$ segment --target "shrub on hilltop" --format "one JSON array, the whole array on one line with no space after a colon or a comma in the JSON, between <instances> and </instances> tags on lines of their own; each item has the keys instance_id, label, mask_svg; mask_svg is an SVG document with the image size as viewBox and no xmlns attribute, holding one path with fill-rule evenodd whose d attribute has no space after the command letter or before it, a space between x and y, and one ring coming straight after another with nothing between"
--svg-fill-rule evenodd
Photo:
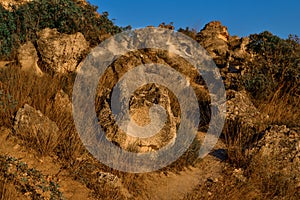
<instances>
[{"instance_id":1,"label":"shrub on hilltop","mask_svg":"<svg viewBox=\"0 0 300 200\"><path fill-rule=\"evenodd\" d=\"M250 42L248 46L249 50L253 52L255 56L249 66L249 70L246 74L245 83L246 89L257 99L262 99L273 94L277 91L292 92L296 94L300 94L300 43L298 37L290 35L288 39L282 39L266 31L262 33L250 35Z\"/></svg>"},{"instance_id":2,"label":"shrub on hilltop","mask_svg":"<svg viewBox=\"0 0 300 200\"><path fill-rule=\"evenodd\" d=\"M97 12L97 7L87 3L86 4L78 3L73 0L40 0L30 2L17 7L13 6L11 10L7 10L0 5L0 59L9 59L13 57L15 52L19 45L27 41L34 41L37 37L37 32L47 27L50 28L55 28L60 32L70 34L78 32L83 33L86 39L90 42L91 46L95 46L102 40L101 35L110 34L112 35L121 32L122 29L114 24L108 17L108 13L104 12L101 16Z\"/></svg>"}]
</instances>

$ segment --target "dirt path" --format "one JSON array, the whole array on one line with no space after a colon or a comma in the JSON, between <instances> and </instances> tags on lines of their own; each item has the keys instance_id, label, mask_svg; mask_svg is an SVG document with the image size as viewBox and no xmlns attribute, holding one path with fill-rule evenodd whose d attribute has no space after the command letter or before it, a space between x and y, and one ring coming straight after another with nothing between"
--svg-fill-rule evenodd
<instances>
[{"instance_id":1,"label":"dirt path","mask_svg":"<svg viewBox=\"0 0 300 200\"><path fill-rule=\"evenodd\" d=\"M209 179L214 180L219 179L222 175L222 170L223 166L220 159L212 155L208 155L203 159L194 167L187 168L178 174L172 173L168 173L167 175L154 173L150 174L148 180L144 180L142 188L144 195L142 195L141 199L158 200L176 200L183 199L186 194L192 192L195 187L202 183L204 183ZM219 149L224 147L224 143L218 142L215 149Z\"/></svg>"},{"instance_id":2,"label":"dirt path","mask_svg":"<svg viewBox=\"0 0 300 200\"><path fill-rule=\"evenodd\" d=\"M39 170L43 174L55 178L58 182L60 186L60 190L65 198L74 200L91 199L91 191L84 185L78 182L73 180L68 174L69 174L66 170L62 170L60 164L56 163L54 159L50 157L39 158L35 156L34 152L27 149L21 146L12 138L7 136L10 134L10 130L4 129L0 127L0 155L6 155L14 157L28 164L29 168L33 168Z\"/></svg>"},{"instance_id":3,"label":"dirt path","mask_svg":"<svg viewBox=\"0 0 300 200\"><path fill-rule=\"evenodd\" d=\"M179 174L171 173L167 175L154 175L145 181L144 190L145 196L141 197L144 199L159 200L176 200L184 198L184 195L193 191L194 188L200 184L205 182L208 178L214 180L220 177L221 172L222 168L221 169L220 161L211 156L207 156L199 165L199 166L187 169Z\"/></svg>"},{"instance_id":4,"label":"dirt path","mask_svg":"<svg viewBox=\"0 0 300 200\"><path fill-rule=\"evenodd\" d=\"M142 191L140 195L133 197L133 199L142 200L174 200L183 199L186 194L192 192L195 187L209 179L214 180L221 176L222 167L221 160L212 155L208 155L194 167L187 168L179 173L173 173L169 172L166 174L150 173L144 181L138 184L138 190ZM84 185L72 179L67 171L62 169L61 168L60 164L56 163L52 157L48 157L38 158L34 152L23 147L16 141L12 138L7 136L10 134L10 130L0 128L0 155L8 155L22 160L22 161L27 163L30 168L34 168L38 170L43 174L51 177L55 177L60 186L60 190L66 199L78 200L85 199L93 199L91 196L92 191L90 190ZM216 148L222 148L223 144L218 143Z\"/></svg>"}]
</instances>

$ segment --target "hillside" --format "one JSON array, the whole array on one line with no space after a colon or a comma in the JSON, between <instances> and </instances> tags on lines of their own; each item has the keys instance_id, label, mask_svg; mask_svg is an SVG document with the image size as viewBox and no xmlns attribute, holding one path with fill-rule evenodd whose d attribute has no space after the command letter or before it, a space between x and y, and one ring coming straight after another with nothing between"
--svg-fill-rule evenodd
<instances>
[{"instance_id":1,"label":"hillside","mask_svg":"<svg viewBox=\"0 0 300 200\"><path fill-rule=\"evenodd\" d=\"M172 24L161 23L159 27L148 26L141 36L133 31L128 39L126 34L130 27L118 27L109 18L107 13L98 14L96 7L83 0L3 0L0 5L0 199L150 199L198 199L300 199L300 41L298 36L292 35L287 39L280 38L267 31L242 38L230 35L227 28L218 21L209 22L198 32L189 28L176 30ZM145 81L149 77L144 73L131 76L125 75L139 70L138 66L147 66L150 71L161 72L159 67L166 66L180 73L185 81L174 73L165 75L164 79L173 81L174 88L192 88L196 98L195 103L188 94L181 99L175 91L153 80ZM216 119L223 130L207 156L198 158L215 115L226 107L223 126L221 117ZM185 115L191 123L196 123L196 133L186 148L176 148L168 155L154 153L172 148L179 140L189 138L189 123L180 130ZM200 72L187 58L203 47L206 51L196 53L203 56L206 64L213 60L216 66L216 71L210 71L205 68ZM109 149L95 149L107 141L121 151L133 153L125 155L153 155L137 163ZM155 40L170 50L155 48L139 48L127 52L128 49L151 46L153 41L150 35L157 32L172 35L179 34L179 40L161 40L166 37L158 35ZM211 88L219 88L217 84L207 81L206 74L210 77L219 77L224 85L226 102L216 102L215 98L222 96L222 86L212 95ZM94 78L101 73L94 69L102 65L96 56L104 56L107 66L100 77ZM124 121L128 114L137 126L129 125L125 131L118 120ZM159 159L168 160L173 154L180 155L177 159L166 166L160 167ZM185 45L183 57L176 53L176 42ZM89 125L90 108L95 110L96 123ZM95 124L106 132L104 137L97 132L93 132ZM109 166L99 160L101 152L106 154ZM154 130L156 134L149 137L137 137L133 134L141 135ZM91 83L96 81L95 86L77 87L77 83ZM197 109L185 111L183 107L197 105ZM125 171L128 163L138 167ZM81 97L85 101L81 104L75 104ZM197 48L188 46L191 41ZM96 48L99 44L108 49ZM78 80L83 75L88 80ZM152 63L159 64L151 69ZM121 110L128 107L128 113ZM129 173L136 170L142 173ZM183 136L178 133L183 130ZM92 104L87 103L91 98ZM115 117L120 108L120 113Z\"/></svg>"}]
</instances>

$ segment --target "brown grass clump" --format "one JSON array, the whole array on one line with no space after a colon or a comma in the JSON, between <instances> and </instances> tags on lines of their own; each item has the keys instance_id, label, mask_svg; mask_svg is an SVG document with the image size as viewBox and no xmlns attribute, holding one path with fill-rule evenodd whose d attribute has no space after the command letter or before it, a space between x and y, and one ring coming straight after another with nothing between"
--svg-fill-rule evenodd
<instances>
[{"instance_id":1,"label":"brown grass clump","mask_svg":"<svg viewBox=\"0 0 300 200\"><path fill-rule=\"evenodd\" d=\"M2 178L1 176L0 181L0 198L1 200L10 199L23 199L17 192L13 184L11 183L10 182L7 178Z\"/></svg>"},{"instance_id":2,"label":"brown grass clump","mask_svg":"<svg viewBox=\"0 0 300 200\"><path fill-rule=\"evenodd\" d=\"M270 96L265 102L258 102L258 107L261 112L267 114L269 117L267 121L270 124L282 125L286 125L290 127L299 126L300 122L300 96L296 94L296 88L293 89L289 91L286 91L281 88L280 89L276 91L274 95Z\"/></svg>"},{"instance_id":3,"label":"brown grass clump","mask_svg":"<svg viewBox=\"0 0 300 200\"><path fill-rule=\"evenodd\" d=\"M14 121L13 117L20 108L27 104L40 111L51 120L55 122L59 129L59 133L57 133L59 139L55 145L58 148L52 149L55 152L49 151L43 151L48 154L54 153L58 154L60 158L67 160L70 164L74 163L77 157L82 153L83 149L82 144L76 131L71 113L63 112L58 106L54 106L54 98L58 92L65 88L69 89L71 84L71 78L65 77L51 77L47 75L40 77L33 73L21 71L18 66L12 66L0 72L0 78L3 90L12 97L17 104L13 107L10 107L4 112L0 110L0 123L4 126L9 128L13 127ZM48 147L39 145L47 144L47 142L43 143L33 143L30 141L26 141L32 143L30 147L38 150L41 149L49 149ZM47 141L47 137L42 139L43 140ZM27 140L25 136L24 140Z\"/></svg>"}]
</instances>

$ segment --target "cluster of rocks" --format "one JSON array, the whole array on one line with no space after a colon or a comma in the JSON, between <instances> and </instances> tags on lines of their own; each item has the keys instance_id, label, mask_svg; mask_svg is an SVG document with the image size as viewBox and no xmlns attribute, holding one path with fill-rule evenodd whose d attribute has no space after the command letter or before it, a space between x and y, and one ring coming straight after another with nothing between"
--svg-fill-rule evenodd
<instances>
[{"instance_id":1,"label":"cluster of rocks","mask_svg":"<svg viewBox=\"0 0 300 200\"><path fill-rule=\"evenodd\" d=\"M243 90L237 91L236 80L240 78L250 56L246 47L249 42L249 38L239 38L236 36L230 36L226 27L219 22L211 22L204 27L197 35L196 39L210 54L220 69L222 75L227 89L227 124L239 119L243 126L250 128L254 128L260 125L268 116L262 116L253 105L247 92ZM42 62L43 71L49 71L63 74L76 71L82 60L89 50L89 45L82 34L78 33L69 35L60 33L55 29L51 29L47 28L38 33L38 39L35 45L29 42L21 46L18 51L18 60L23 70L33 71L40 75L43 73L39 66ZM157 138L146 142L137 141L131 138L120 136L124 134L115 134L116 129L113 124L113 117L110 110L109 99L112 87L125 72L131 69L135 66L155 60L155 62L168 65L180 66L182 67L177 69L190 78L198 97L205 96L202 102L208 103L209 99L207 91L196 81L197 77L191 67L184 68L187 64L171 56L160 57L150 52L137 52L120 59L120 63L115 63L115 70L112 74L108 74L105 80L110 79L110 81L100 82L103 86L103 91L99 91L98 95L105 96L106 99L101 103L102 107L99 111L100 119L102 119L102 124L108 132L108 137L124 147L128 147L133 143L138 143L139 151L148 151L162 147L171 138L175 136L172 132L170 138L162 142L158 142ZM171 126L167 132L174 129L178 124L178 113L174 114L174 100L170 99L168 91L156 85L149 85L135 95L130 107L133 118L136 118L137 123L144 121L149 117L147 113L153 103L163 101L168 103L162 106L167 108ZM68 96L61 90L55 98L58 102L56 106L71 112L71 104ZM147 100L145 92L151 93L152 90L156 92L158 99ZM175 29L170 25L160 24L161 28Z\"/></svg>"},{"instance_id":2,"label":"cluster of rocks","mask_svg":"<svg viewBox=\"0 0 300 200\"><path fill-rule=\"evenodd\" d=\"M288 128L284 125L281 126L275 125L270 127L266 130L263 133L262 139L258 141L258 143L255 147L250 150L251 154L258 158L263 160L270 165L271 165L270 170L273 172L279 172L285 175L290 175L295 176L298 182L300 187L300 140L300 128Z\"/></svg>"},{"instance_id":3,"label":"cluster of rocks","mask_svg":"<svg viewBox=\"0 0 300 200\"><path fill-rule=\"evenodd\" d=\"M240 89L239 80L247 67L247 63L251 58L251 54L247 50L247 46L250 40L248 37L240 38L237 36L230 36L228 32L227 27L223 26L219 21L214 21L207 24L196 36L196 40L205 48L215 61L216 65L220 68L221 74L224 80L225 87L228 89Z\"/></svg>"},{"instance_id":4,"label":"cluster of rocks","mask_svg":"<svg viewBox=\"0 0 300 200\"><path fill-rule=\"evenodd\" d=\"M57 73L64 74L76 71L79 64L84 58L87 54L89 49L89 44L84 37L82 33L76 33L71 35L59 33L56 29L52 29L46 28L38 33L38 38L36 46L30 41L22 45L18 50L18 61L20 64L22 70L35 72L39 75L42 75L44 71L52 73ZM40 69L43 68L43 71Z\"/></svg>"},{"instance_id":5,"label":"cluster of rocks","mask_svg":"<svg viewBox=\"0 0 300 200\"><path fill-rule=\"evenodd\" d=\"M253 148L249 149L249 153L252 157L252 165L258 169L257 173L261 173L261 175L270 179L276 184L281 185L277 187L289 187L299 195L300 183L300 128L288 128L284 125L279 126L274 124L264 131L257 143Z\"/></svg>"},{"instance_id":6,"label":"cluster of rocks","mask_svg":"<svg viewBox=\"0 0 300 200\"><path fill-rule=\"evenodd\" d=\"M156 84L148 84L134 93L130 102L129 109L132 119L141 126L149 124L149 109L154 104L159 104L167 110L168 119L166 125L156 136L148 139L138 139L127 135L116 127L110 105L110 97L114 84L128 71L139 65L154 62L173 66L189 78L198 98L202 98L198 103L206 109L209 102L209 95L203 84L199 83L197 75L188 64L176 57L164 54L160 56L150 51L138 51L122 57L114 63L114 66L108 69L104 78L100 80L97 94L99 98L97 112L101 125L107 133L106 137L123 148L131 151L142 152L156 151L172 141L176 138L176 129L180 121L180 115L178 103L169 90ZM230 36L226 27L219 22L215 21L206 25L196 36L196 41L207 50L219 68L227 91L227 105L226 126L233 124L238 120L239 126L256 131L268 117L261 114L252 103L248 94L240 86L239 82L252 56L246 49L250 39L246 37L242 38L235 36ZM41 77L44 73L65 74L78 70L80 64L90 49L89 44L81 33L69 34L63 34L54 29L47 28L38 33L37 43L28 42L19 47L17 58L22 70L34 72ZM257 147L251 150L256 157L262 157L267 161L272 162L273 169L287 174L293 172L299 182L299 162L300 153L299 130L288 129L284 126L274 126L265 132ZM27 104L16 113L14 131L29 141L39 140L44 147L55 148L57 143L59 130L56 124ZM72 106L69 96L60 90L55 97L55 107L71 114ZM1 3L7 7L18 1L8 0ZM158 27L174 30L172 25L162 24ZM110 180L112 176L105 174L102 175ZM124 86L121 90L127 90Z\"/></svg>"}]
</instances>

